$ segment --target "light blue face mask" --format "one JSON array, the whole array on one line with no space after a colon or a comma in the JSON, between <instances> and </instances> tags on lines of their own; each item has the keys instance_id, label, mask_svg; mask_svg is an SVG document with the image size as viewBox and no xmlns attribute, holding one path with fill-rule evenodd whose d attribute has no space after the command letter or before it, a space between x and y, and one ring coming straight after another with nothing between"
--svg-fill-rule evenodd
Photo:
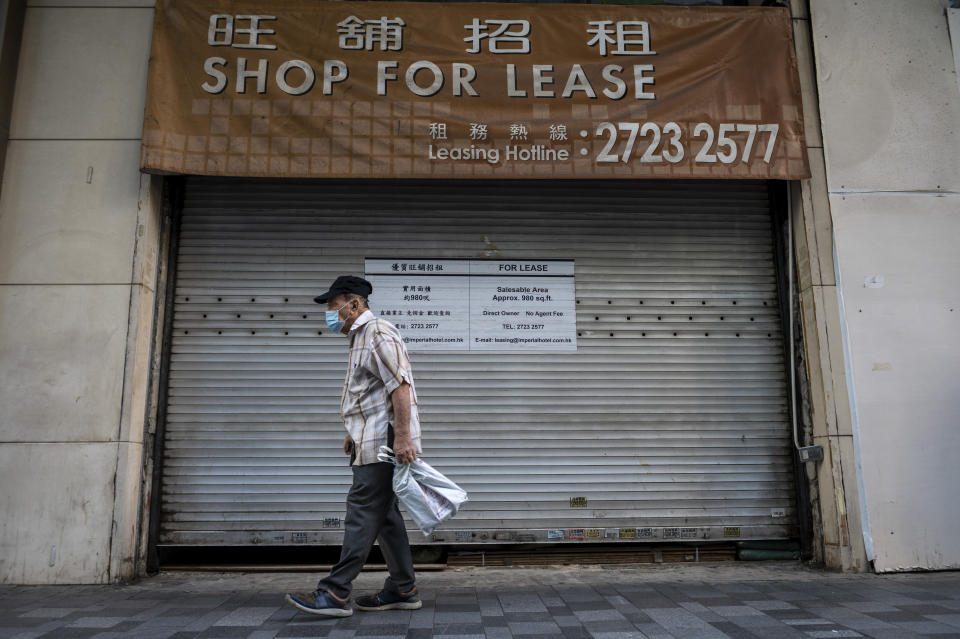
<instances>
[{"instance_id":1,"label":"light blue face mask","mask_svg":"<svg viewBox=\"0 0 960 639\"><path fill-rule=\"evenodd\" d=\"M340 310L349 304L349 301L338 309L325 311L325 320L328 327L332 331L336 333L340 332L344 325L344 321L340 320L339 315Z\"/></svg>"}]
</instances>

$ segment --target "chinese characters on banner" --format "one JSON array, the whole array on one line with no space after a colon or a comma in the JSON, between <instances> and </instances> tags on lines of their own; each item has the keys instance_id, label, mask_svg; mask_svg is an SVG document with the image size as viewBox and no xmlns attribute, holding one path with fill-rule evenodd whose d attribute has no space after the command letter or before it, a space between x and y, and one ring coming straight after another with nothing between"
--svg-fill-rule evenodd
<instances>
[{"instance_id":1,"label":"chinese characters on banner","mask_svg":"<svg viewBox=\"0 0 960 639\"><path fill-rule=\"evenodd\" d=\"M644 7L612 5L458 3L445 5L399 2L234 1L226 8L212 0L157 0L141 159L143 170L208 175L291 177L595 177L800 179L808 176L799 85L788 10L780 8Z\"/></svg>"},{"instance_id":2,"label":"chinese characters on banner","mask_svg":"<svg viewBox=\"0 0 960 639\"><path fill-rule=\"evenodd\" d=\"M573 260L502 260L374 259L369 257L365 262L365 275L375 289L370 299L372 312L398 326L409 350L500 351L569 351L577 348L575 304L574 265Z\"/></svg>"}]
</instances>

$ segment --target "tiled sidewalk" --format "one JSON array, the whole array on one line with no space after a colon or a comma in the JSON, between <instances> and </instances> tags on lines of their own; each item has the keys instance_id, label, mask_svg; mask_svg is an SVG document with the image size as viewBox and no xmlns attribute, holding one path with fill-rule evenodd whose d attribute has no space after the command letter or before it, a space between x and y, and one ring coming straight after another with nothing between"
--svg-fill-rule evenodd
<instances>
[{"instance_id":1,"label":"tiled sidewalk","mask_svg":"<svg viewBox=\"0 0 960 639\"><path fill-rule=\"evenodd\" d=\"M825 573L788 563L596 568L504 569L471 569L419 574L425 607L419 611L357 612L351 617L337 620L311 618L282 603L282 594L289 590L309 590L317 576L308 574L169 573L124 586L0 586L0 639L84 639L293 638L297 637L486 638L534 637L690 639L751 638L778 639L960 637L960 572L880 576ZM358 593L376 590L384 575L365 572L356 583Z\"/></svg>"}]
</instances>

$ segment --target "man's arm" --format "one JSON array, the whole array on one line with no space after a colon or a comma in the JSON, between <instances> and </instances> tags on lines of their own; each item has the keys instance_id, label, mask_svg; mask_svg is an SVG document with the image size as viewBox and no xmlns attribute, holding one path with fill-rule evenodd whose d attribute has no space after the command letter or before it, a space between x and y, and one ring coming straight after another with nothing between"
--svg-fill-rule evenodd
<instances>
[{"instance_id":1,"label":"man's arm","mask_svg":"<svg viewBox=\"0 0 960 639\"><path fill-rule=\"evenodd\" d=\"M393 447L396 459L403 464L408 464L416 460L416 451L410 435L410 420L411 410L410 387L409 383L404 381L390 394L393 409L394 445Z\"/></svg>"}]
</instances>

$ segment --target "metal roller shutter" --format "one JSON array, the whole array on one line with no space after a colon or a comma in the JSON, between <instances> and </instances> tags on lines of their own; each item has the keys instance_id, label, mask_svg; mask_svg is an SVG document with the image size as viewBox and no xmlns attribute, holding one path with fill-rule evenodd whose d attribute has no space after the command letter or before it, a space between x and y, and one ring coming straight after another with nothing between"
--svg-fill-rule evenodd
<instances>
[{"instance_id":1,"label":"metal roller shutter","mask_svg":"<svg viewBox=\"0 0 960 639\"><path fill-rule=\"evenodd\" d=\"M426 459L463 485L472 498L463 512L433 537L444 542L640 539L780 538L795 533L795 503L789 442L783 340L778 303L767 185L761 182L567 181L335 182L246 181L196 178L188 181L179 243L165 443L161 544L339 543L349 470L340 448L344 430L337 414L348 342L325 329L322 309L310 299L340 273L363 273L364 257L575 259L578 350L540 353L412 352L420 401Z\"/></svg>"}]
</instances>

